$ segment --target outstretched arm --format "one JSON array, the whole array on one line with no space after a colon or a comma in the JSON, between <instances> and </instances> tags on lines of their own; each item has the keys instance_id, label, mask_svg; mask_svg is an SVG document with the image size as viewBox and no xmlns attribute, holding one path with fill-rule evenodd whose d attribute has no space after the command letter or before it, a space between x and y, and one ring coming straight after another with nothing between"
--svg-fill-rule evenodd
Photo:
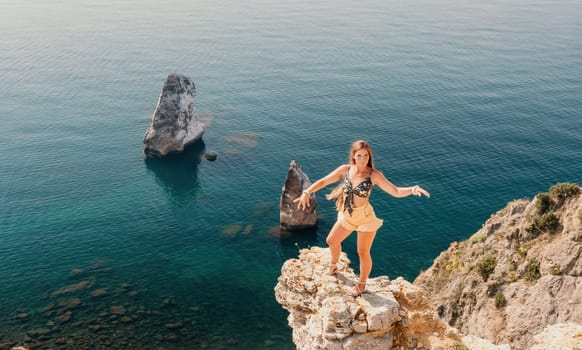
<instances>
[{"instance_id":1,"label":"outstretched arm","mask_svg":"<svg viewBox=\"0 0 582 350\"><path fill-rule=\"evenodd\" d=\"M382 190L391 195L398 198L406 197L410 195L414 195L419 196L423 195L430 199L430 193L421 187L417 185L410 187L398 187L391 183L380 171L374 170L374 171L371 177L373 183L382 189Z\"/></svg>"},{"instance_id":2,"label":"outstretched arm","mask_svg":"<svg viewBox=\"0 0 582 350\"><path fill-rule=\"evenodd\" d=\"M303 210L307 207L309 207L310 195L325 187L340 180L347 170L349 165L345 164L340 166L334 170L324 177L318 180L310 186L305 190L303 192L300 197L294 200L294 203L298 203L297 204L298 209Z\"/></svg>"}]
</instances>

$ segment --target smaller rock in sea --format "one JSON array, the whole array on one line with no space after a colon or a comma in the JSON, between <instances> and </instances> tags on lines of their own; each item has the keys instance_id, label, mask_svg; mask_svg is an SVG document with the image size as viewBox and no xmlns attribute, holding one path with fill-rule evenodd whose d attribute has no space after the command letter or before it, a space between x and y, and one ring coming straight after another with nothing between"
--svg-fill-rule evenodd
<instances>
[{"instance_id":1,"label":"smaller rock in sea","mask_svg":"<svg viewBox=\"0 0 582 350\"><path fill-rule=\"evenodd\" d=\"M280 209L280 223L281 227L287 230L298 230L312 228L317 225L317 199L314 193L310 194L309 206L303 210L298 209L297 205L294 201L302 195L303 191L307 189L311 184L309 177L305 174L300 166L293 160L291 160L284 186L281 193L279 209Z\"/></svg>"},{"instance_id":2,"label":"smaller rock in sea","mask_svg":"<svg viewBox=\"0 0 582 350\"><path fill-rule=\"evenodd\" d=\"M207 160L211 161L215 161L217 159L217 155L219 155L215 152L211 151L210 152L206 152L204 155Z\"/></svg>"}]
</instances>

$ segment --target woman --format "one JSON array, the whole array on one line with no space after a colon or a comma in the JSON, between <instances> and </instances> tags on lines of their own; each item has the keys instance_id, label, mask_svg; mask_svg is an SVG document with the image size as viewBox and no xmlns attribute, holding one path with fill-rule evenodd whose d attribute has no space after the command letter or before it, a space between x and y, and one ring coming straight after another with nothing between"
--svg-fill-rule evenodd
<instances>
[{"instance_id":1,"label":"woman","mask_svg":"<svg viewBox=\"0 0 582 350\"><path fill-rule=\"evenodd\" d=\"M326 199L336 199L336 208L338 212L337 220L327 237L326 241L329 246L331 254L330 274L335 274L338 270L338 263L342 249L341 244L353 231L357 231L357 249L360 262L360 276L359 281L349 293L356 298L366 291L366 283L372 268L372 261L370 253L371 247L377 231L383 223L383 220L377 218L372 207L369 202L369 197L374 184L390 195L400 198L411 195L431 197L429 192L417 185L410 187L397 187L385 178L383 174L374 168L373 157L371 147L366 141L358 140L352 144L349 154L349 163L342 165L304 190L301 196L295 200L300 210L304 210L309 204L311 194L331 184L343 179L342 183L328 195Z\"/></svg>"}]
</instances>

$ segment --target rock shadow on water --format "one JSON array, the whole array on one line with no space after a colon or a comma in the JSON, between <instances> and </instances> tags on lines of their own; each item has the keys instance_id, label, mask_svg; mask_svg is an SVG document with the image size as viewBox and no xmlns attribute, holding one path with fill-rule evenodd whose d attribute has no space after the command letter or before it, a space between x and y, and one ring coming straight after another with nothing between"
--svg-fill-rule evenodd
<instances>
[{"instance_id":1,"label":"rock shadow on water","mask_svg":"<svg viewBox=\"0 0 582 350\"><path fill-rule=\"evenodd\" d=\"M317 227L295 230L287 230L279 225L271 228L268 235L279 239L282 256L289 258L297 255L298 249L317 245Z\"/></svg>"},{"instance_id":2,"label":"rock shadow on water","mask_svg":"<svg viewBox=\"0 0 582 350\"><path fill-rule=\"evenodd\" d=\"M298 249L308 248L314 246L327 246L326 238L334 222L335 221L329 222L325 215L320 214L318 217L318 221L317 226L305 229L291 230L287 230L279 225L271 228L269 234L271 237L278 238L280 244L282 256L287 259L295 257L297 255Z\"/></svg>"},{"instance_id":3,"label":"rock shadow on water","mask_svg":"<svg viewBox=\"0 0 582 350\"><path fill-rule=\"evenodd\" d=\"M195 194L199 187L199 183L197 175L198 171L198 167L202 160L205 149L204 141L200 140L185 148L184 152L171 154L162 158L145 158L145 163L148 170L155 174L158 184L172 197L181 198L185 196L190 197L189 194Z\"/></svg>"}]
</instances>

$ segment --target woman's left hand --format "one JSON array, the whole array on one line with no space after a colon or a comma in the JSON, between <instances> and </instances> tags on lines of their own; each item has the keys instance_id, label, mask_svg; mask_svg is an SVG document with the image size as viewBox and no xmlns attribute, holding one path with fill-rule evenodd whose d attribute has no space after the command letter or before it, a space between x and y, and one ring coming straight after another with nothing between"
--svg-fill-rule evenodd
<instances>
[{"instance_id":1,"label":"woman's left hand","mask_svg":"<svg viewBox=\"0 0 582 350\"><path fill-rule=\"evenodd\" d=\"M413 187L412 194L421 197L419 196L423 195L428 198L430 198L430 193L421 187L417 185Z\"/></svg>"}]
</instances>

